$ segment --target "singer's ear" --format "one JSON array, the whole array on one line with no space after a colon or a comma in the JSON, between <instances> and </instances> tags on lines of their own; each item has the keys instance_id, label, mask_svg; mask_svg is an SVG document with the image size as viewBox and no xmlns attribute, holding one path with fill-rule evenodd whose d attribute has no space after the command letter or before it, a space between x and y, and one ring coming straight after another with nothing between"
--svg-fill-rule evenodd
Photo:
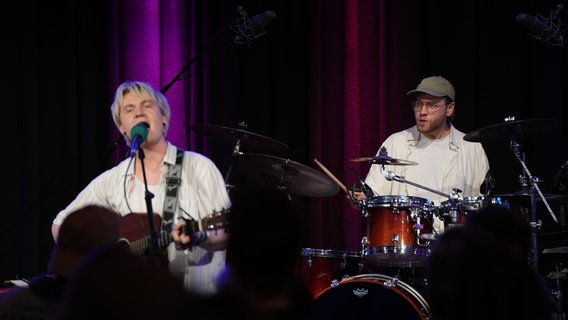
<instances>
[{"instance_id":1,"label":"singer's ear","mask_svg":"<svg viewBox=\"0 0 568 320\"><path fill-rule=\"evenodd\" d=\"M167 126L166 125L166 123L163 123L163 127Z\"/></svg>"}]
</instances>

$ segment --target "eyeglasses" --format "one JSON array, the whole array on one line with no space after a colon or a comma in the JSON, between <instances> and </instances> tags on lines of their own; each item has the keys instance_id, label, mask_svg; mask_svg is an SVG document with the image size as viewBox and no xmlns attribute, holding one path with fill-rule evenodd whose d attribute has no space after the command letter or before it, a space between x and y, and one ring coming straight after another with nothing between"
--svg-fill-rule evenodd
<instances>
[{"instance_id":1,"label":"eyeglasses","mask_svg":"<svg viewBox=\"0 0 568 320\"><path fill-rule=\"evenodd\" d=\"M429 102L425 104L423 102L419 101L413 101L412 104L414 110L417 111L421 111L425 105L428 113L433 113L437 111L442 106Z\"/></svg>"}]
</instances>

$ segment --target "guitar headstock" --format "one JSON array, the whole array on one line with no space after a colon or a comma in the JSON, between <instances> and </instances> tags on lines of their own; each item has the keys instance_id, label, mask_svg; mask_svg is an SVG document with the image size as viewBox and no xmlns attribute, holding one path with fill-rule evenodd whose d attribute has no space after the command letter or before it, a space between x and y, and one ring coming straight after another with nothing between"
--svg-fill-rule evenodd
<instances>
[{"instance_id":1,"label":"guitar headstock","mask_svg":"<svg viewBox=\"0 0 568 320\"><path fill-rule=\"evenodd\" d=\"M216 230L224 228L227 229L229 224L229 215L230 209L223 209L219 211L215 211L211 214L207 216L202 219L202 226L203 230Z\"/></svg>"}]
</instances>

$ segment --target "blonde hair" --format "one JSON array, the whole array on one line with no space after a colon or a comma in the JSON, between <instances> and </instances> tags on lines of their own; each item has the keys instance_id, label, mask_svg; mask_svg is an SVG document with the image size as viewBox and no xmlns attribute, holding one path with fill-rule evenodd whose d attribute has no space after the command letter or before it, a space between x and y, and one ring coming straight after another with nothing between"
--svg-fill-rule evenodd
<instances>
[{"instance_id":1,"label":"blonde hair","mask_svg":"<svg viewBox=\"0 0 568 320\"><path fill-rule=\"evenodd\" d=\"M166 136L168 131L171 112L170 109L169 104L165 96L159 91L154 89L149 83L138 81L126 81L119 85L116 91L114 100L110 108L113 120L117 128L121 125L120 116L120 107L122 106L124 98L126 94L132 92L140 96L145 95L149 97L157 103L162 115L166 116L166 121L164 122L163 133L164 137Z\"/></svg>"}]
</instances>

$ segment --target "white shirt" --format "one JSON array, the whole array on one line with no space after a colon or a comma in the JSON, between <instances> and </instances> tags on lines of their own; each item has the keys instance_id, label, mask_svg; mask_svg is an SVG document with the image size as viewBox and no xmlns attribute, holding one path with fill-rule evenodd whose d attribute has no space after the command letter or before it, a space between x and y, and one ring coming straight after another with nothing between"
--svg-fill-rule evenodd
<instances>
[{"instance_id":1,"label":"white shirt","mask_svg":"<svg viewBox=\"0 0 568 320\"><path fill-rule=\"evenodd\" d=\"M449 156L442 156L440 160L447 163L440 178L441 184L438 189L433 189L446 195L450 195L454 192L453 188L457 188L462 191L459 197L472 197L481 196L480 188L489 170L489 162L481 143L466 141L462 138L466 135L451 125L451 130L446 144ZM381 148L385 147L389 157L417 162L417 165L385 165L385 170L390 172L411 182L418 183L419 173L432 173L436 175L441 172L436 173L430 170L431 163L418 162L416 147L424 137L418 132L417 127L414 126L393 134L387 138L377 152L378 157ZM396 181L388 181L382 173L382 166L378 164L372 164L365 181L369 185L376 195L395 195L416 197L416 188L410 184ZM432 201L434 206L439 206L442 201L446 201L449 197L428 191L426 200ZM435 215L433 228L439 233L443 231L443 222ZM436 148L430 149L422 149L422 157L426 157L425 153L431 151L436 152Z\"/></svg>"},{"instance_id":2,"label":"white shirt","mask_svg":"<svg viewBox=\"0 0 568 320\"><path fill-rule=\"evenodd\" d=\"M198 153L185 150L182 168L181 183L178 190L178 205L175 215L174 224L178 217L190 217L198 221L213 213L229 209L231 204L223 177L212 160ZM132 165L129 158L124 160L116 166L104 172L91 181L65 209L58 213L52 223L60 225L69 213L88 204L96 204L110 208L124 216L132 212L141 213L147 212L144 184L135 178ZM170 269L174 275L183 277L186 288L203 294L213 293L216 289L215 284L216 278L225 266L226 258L226 251L210 251L200 247L195 247L190 251L176 250L174 244L170 243L168 247L168 259L170 263ZM168 146L161 169L162 174L159 185L149 186L149 191L153 193L152 206L154 213L162 215L164 201L166 189L166 179L169 168L175 164L177 148L168 142Z\"/></svg>"}]
</instances>

